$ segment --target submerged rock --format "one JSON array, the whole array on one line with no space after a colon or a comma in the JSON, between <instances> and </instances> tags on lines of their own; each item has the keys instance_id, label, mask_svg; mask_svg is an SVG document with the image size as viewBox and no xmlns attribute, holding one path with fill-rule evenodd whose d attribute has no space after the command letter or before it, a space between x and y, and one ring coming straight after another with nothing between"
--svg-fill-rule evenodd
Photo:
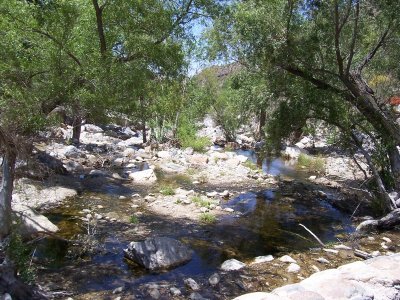
<instances>
[{"instance_id":1,"label":"submerged rock","mask_svg":"<svg viewBox=\"0 0 400 300\"><path fill-rule=\"evenodd\" d=\"M185 245L179 241L168 237L153 237L140 242L131 242L126 250L124 250L125 256L129 259L150 270L167 269L181 265L191 260L192 256L192 251Z\"/></svg>"}]
</instances>

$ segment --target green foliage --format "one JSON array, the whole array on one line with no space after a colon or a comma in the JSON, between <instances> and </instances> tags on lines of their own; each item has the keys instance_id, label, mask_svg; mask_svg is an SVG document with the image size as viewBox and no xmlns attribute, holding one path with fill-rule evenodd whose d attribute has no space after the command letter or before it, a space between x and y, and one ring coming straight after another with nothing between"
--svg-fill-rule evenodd
<instances>
[{"instance_id":1,"label":"green foliage","mask_svg":"<svg viewBox=\"0 0 400 300\"><path fill-rule=\"evenodd\" d=\"M298 165L299 167L303 167L308 169L308 171L320 173L323 173L325 170L325 162L323 158L319 157L312 157L305 154L301 153L298 158Z\"/></svg>"},{"instance_id":2,"label":"green foliage","mask_svg":"<svg viewBox=\"0 0 400 300\"><path fill-rule=\"evenodd\" d=\"M257 165L253 162L249 160L248 160L244 162L243 165L244 166L252 170L257 170L259 169Z\"/></svg>"},{"instance_id":3,"label":"green foliage","mask_svg":"<svg viewBox=\"0 0 400 300\"><path fill-rule=\"evenodd\" d=\"M206 148L212 143L207 137L199 137L196 135L197 131L197 126L192 122L190 122L188 118L182 116L177 132L177 137L180 144L182 148L192 147L194 151L201 152L205 152Z\"/></svg>"},{"instance_id":4,"label":"green foliage","mask_svg":"<svg viewBox=\"0 0 400 300\"><path fill-rule=\"evenodd\" d=\"M215 215L214 215L210 213L202 213L200 216L200 222L204 223L205 224L211 224L216 223L217 219L216 219Z\"/></svg>"},{"instance_id":5,"label":"green foliage","mask_svg":"<svg viewBox=\"0 0 400 300\"><path fill-rule=\"evenodd\" d=\"M11 235L10 242L7 250L9 255L11 259L14 263L19 276L24 282L29 283L33 283L35 279L36 275L36 271L34 267L31 263L32 257L32 248L27 245L22 239L21 235L15 231Z\"/></svg>"},{"instance_id":6,"label":"green foliage","mask_svg":"<svg viewBox=\"0 0 400 300\"><path fill-rule=\"evenodd\" d=\"M164 185L160 191L161 194L165 196L175 195L175 191L174 187L170 185L166 185L165 187Z\"/></svg>"},{"instance_id":7,"label":"green foliage","mask_svg":"<svg viewBox=\"0 0 400 300\"><path fill-rule=\"evenodd\" d=\"M138 224L139 222L139 220L137 216L136 215L132 215L130 218L130 223L133 224Z\"/></svg>"},{"instance_id":8,"label":"green foliage","mask_svg":"<svg viewBox=\"0 0 400 300\"><path fill-rule=\"evenodd\" d=\"M200 196L195 196L193 197L192 197L191 201L197 205L197 206L202 207L206 207L208 208L210 206L211 202L207 200L203 200Z\"/></svg>"}]
</instances>

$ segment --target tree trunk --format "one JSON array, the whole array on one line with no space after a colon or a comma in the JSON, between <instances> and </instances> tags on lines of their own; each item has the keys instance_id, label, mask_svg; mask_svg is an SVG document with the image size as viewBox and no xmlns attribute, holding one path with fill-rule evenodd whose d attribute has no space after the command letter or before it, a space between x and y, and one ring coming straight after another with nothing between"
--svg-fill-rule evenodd
<instances>
[{"instance_id":1,"label":"tree trunk","mask_svg":"<svg viewBox=\"0 0 400 300\"><path fill-rule=\"evenodd\" d=\"M143 140L143 144L147 143L146 127L146 123L145 119L142 119L142 132Z\"/></svg>"},{"instance_id":2,"label":"tree trunk","mask_svg":"<svg viewBox=\"0 0 400 300\"><path fill-rule=\"evenodd\" d=\"M80 140L81 131L82 121L82 117L78 115L76 115L73 117L73 121L72 126L73 126L72 131L72 142L75 144L79 144Z\"/></svg>"},{"instance_id":3,"label":"tree trunk","mask_svg":"<svg viewBox=\"0 0 400 300\"><path fill-rule=\"evenodd\" d=\"M400 188L400 155L398 150L396 146L391 145L388 149L388 154L391 166L391 171L393 176L395 180L395 184L397 190L398 189Z\"/></svg>"},{"instance_id":4,"label":"tree trunk","mask_svg":"<svg viewBox=\"0 0 400 300\"><path fill-rule=\"evenodd\" d=\"M348 97L347 100L357 107L357 108L367 119L378 132L383 135L384 139L388 141L394 141L396 145L400 145L400 127L389 115L379 107L375 98L373 92L362 78L360 74L352 73L348 79L342 80L354 97Z\"/></svg>"},{"instance_id":5,"label":"tree trunk","mask_svg":"<svg viewBox=\"0 0 400 300\"><path fill-rule=\"evenodd\" d=\"M13 188L14 176L15 172L16 152L13 146L5 145L5 147L11 147L11 149L6 149L3 159L2 174L2 178L0 190L0 241L10 233L11 219L11 205Z\"/></svg>"},{"instance_id":6,"label":"tree trunk","mask_svg":"<svg viewBox=\"0 0 400 300\"><path fill-rule=\"evenodd\" d=\"M390 211L396 208L396 205L394 201L390 198L388 193L381 178L377 169L376 169L371 157L370 156L367 151L363 148L362 143L355 133L351 133L352 138L357 146L363 154L366 160L368 165L372 172L376 183L378 188L379 193L382 198L385 202L386 207Z\"/></svg>"},{"instance_id":7,"label":"tree trunk","mask_svg":"<svg viewBox=\"0 0 400 300\"><path fill-rule=\"evenodd\" d=\"M262 108L260 111L259 121L258 132L258 141L259 141L265 138L265 134L264 127L266 123L266 112L265 108Z\"/></svg>"}]
</instances>

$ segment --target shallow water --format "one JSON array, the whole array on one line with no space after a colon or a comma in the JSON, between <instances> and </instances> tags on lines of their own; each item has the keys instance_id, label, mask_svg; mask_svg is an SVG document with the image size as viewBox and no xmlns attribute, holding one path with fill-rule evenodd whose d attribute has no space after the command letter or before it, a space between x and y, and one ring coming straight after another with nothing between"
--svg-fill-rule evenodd
<instances>
[{"instance_id":1,"label":"shallow water","mask_svg":"<svg viewBox=\"0 0 400 300\"><path fill-rule=\"evenodd\" d=\"M68 206L52 210L47 216L62 229L59 234L66 238L75 238L77 234L84 234L95 229L92 238L101 246L99 251L85 253L80 257L74 256L74 247L60 240L46 239L37 244L36 261L45 267L39 277L45 282L51 282L63 286L70 286L76 292L83 293L91 291L110 290L123 285L133 287L143 283L166 281L175 283L178 287L183 284L183 278L208 276L217 269L224 260L232 258L248 261L257 256L301 250L316 246L315 242L299 224L304 224L325 242L334 241L337 234L353 231L349 217L331 206L328 202L317 197L302 197L297 191L271 190L251 191L241 194L222 203L222 207L232 207L236 214L221 217L216 224L208 225L193 224L191 220L174 220L148 213L142 209L143 215L139 217L139 225L130 224L130 217L134 211L130 206L132 202L129 196L140 191L124 186L122 182L104 182L100 184L87 181L82 195L71 200ZM167 272L159 273L151 273L125 260L123 256L123 250L130 241L142 239L154 235L174 237L190 245L194 252L193 259L187 264ZM296 170L279 159L262 159L262 166L266 173L298 177ZM97 226L88 227L82 218L85 214L80 213L85 208L89 208L104 216L117 219L117 222L99 221ZM255 153L245 152L246 156L256 159ZM128 198L121 199L121 195Z\"/></svg>"}]
</instances>

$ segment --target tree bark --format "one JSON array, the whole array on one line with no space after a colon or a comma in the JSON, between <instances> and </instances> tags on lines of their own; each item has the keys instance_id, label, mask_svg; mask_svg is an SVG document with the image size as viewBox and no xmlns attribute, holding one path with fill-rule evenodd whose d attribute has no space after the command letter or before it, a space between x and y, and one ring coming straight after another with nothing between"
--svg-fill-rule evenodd
<instances>
[{"instance_id":1,"label":"tree bark","mask_svg":"<svg viewBox=\"0 0 400 300\"><path fill-rule=\"evenodd\" d=\"M81 131L82 121L82 117L77 115L76 114L73 118L72 129L72 142L75 144L79 144L80 140Z\"/></svg>"},{"instance_id":2,"label":"tree bark","mask_svg":"<svg viewBox=\"0 0 400 300\"><path fill-rule=\"evenodd\" d=\"M107 48L106 45L106 41L104 32L103 21L102 12L103 14L103 8L105 7L100 7L97 0L92 0L93 5L95 10L97 27L97 31L99 39L100 51L101 55L104 57L106 53Z\"/></svg>"},{"instance_id":3,"label":"tree bark","mask_svg":"<svg viewBox=\"0 0 400 300\"><path fill-rule=\"evenodd\" d=\"M362 78L360 74L355 73L351 73L348 79L342 80L353 96L348 98L347 100L357 107L357 108L367 119L378 132L383 135L383 138L387 141L394 141L396 145L400 145L400 127L388 114L379 107L375 98L373 92Z\"/></svg>"},{"instance_id":4,"label":"tree bark","mask_svg":"<svg viewBox=\"0 0 400 300\"><path fill-rule=\"evenodd\" d=\"M0 191L0 240L4 239L10 233L11 221L11 205L14 179L16 158L16 152L13 145L2 145L7 148L3 157L2 176Z\"/></svg>"},{"instance_id":5,"label":"tree bark","mask_svg":"<svg viewBox=\"0 0 400 300\"><path fill-rule=\"evenodd\" d=\"M389 145L388 152L389 159L391 166L391 171L395 181L395 185L396 189L399 189L400 187L400 155L398 150L396 146L391 145L390 147Z\"/></svg>"},{"instance_id":6,"label":"tree bark","mask_svg":"<svg viewBox=\"0 0 400 300\"><path fill-rule=\"evenodd\" d=\"M265 138L265 134L264 127L266 123L266 112L265 108L262 108L260 111L259 121L258 132L258 139L259 141Z\"/></svg>"},{"instance_id":7,"label":"tree bark","mask_svg":"<svg viewBox=\"0 0 400 300\"><path fill-rule=\"evenodd\" d=\"M372 172L376 183L378 188L379 193L385 202L387 209L390 211L396 208L396 205L394 201L390 198L382 180L377 169L376 168L368 152L363 148L362 143L355 133L351 133L352 138L357 146L363 154L368 164L368 165Z\"/></svg>"}]
</instances>

